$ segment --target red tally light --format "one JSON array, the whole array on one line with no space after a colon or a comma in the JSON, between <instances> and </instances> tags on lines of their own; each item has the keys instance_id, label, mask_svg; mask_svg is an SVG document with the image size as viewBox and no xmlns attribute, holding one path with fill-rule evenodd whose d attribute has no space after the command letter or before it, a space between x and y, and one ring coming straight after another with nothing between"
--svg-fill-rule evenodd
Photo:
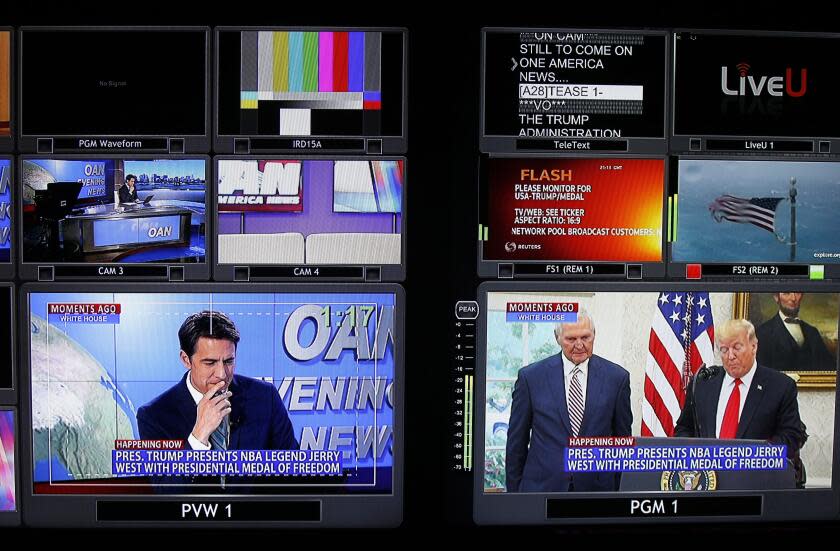
<instances>
[{"instance_id":1,"label":"red tally light","mask_svg":"<svg viewBox=\"0 0 840 551\"><path fill-rule=\"evenodd\" d=\"M702 264L686 264L686 279L702 279Z\"/></svg>"}]
</instances>

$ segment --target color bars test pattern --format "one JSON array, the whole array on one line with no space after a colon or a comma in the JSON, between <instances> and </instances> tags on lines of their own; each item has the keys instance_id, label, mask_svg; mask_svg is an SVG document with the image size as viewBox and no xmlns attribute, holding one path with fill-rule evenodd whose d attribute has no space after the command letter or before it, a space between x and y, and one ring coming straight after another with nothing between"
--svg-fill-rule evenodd
<instances>
[{"instance_id":1,"label":"color bars test pattern","mask_svg":"<svg viewBox=\"0 0 840 551\"><path fill-rule=\"evenodd\" d=\"M280 135L311 135L311 113L312 109L327 110L354 110L377 111L381 110L381 56L382 36L380 32L342 32L246 31L241 33L240 109L257 110L261 101L280 102Z\"/></svg>"}]
</instances>

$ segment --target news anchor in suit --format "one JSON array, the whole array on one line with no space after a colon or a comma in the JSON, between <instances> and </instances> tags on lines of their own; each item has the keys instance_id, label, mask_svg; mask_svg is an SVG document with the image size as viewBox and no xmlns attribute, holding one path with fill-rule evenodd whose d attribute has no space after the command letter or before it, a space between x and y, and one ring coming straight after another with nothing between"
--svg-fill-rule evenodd
<instances>
[{"instance_id":1,"label":"news anchor in suit","mask_svg":"<svg viewBox=\"0 0 840 551\"><path fill-rule=\"evenodd\" d=\"M118 195L120 203L129 203L138 201L138 197L136 187L136 175L130 174L125 177L125 184L119 188Z\"/></svg>"},{"instance_id":2,"label":"news anchor in suit","mask_svg":"<svg viewBox=\"0 0 840 551\"><path fill-rule=\"evenodd\" d=\"M756 330L756 336L761 344L757 358L760 364L779 371L836 371L837 367L836 360L826 346L818 329L799 318L800 307L804 294L796 292L774 293L773 297L779 308L778 314L761 324Z\"/></svg>"},{"instance_id":3,"label":"news anchor in suit","mask_svg":"<svg viewBox=\"0 0 840 551\"><path fill-rule=\"evenodd\" d=\"M232 321L220 312L203 311L189 316L179 329L180 359L187 371L179 382L139 409L137 413L137 422L141 439L183 439L191 449L202 450L216 449L229 450L299 449L299 444L295 437L292 424L276 389L271 384L247 377L234 374L236 349L241 336Z\"/></svg>"},{"instance_id":4,"label":"news anchor in suit","mask_svg":"<svg viewBox=\"0 0 840 551\"><path fill-rule=\"evenodd\" d=\"M508 492L612 491L618 489L619 475L611 472L570 474L565 471L564 452L571 436L631 436L632 414L630 404L630 374L622 367L594 354L595 326L591 316L581 310L576 323L560 323L555 329L555 336L562 352L520 369L514 389L506 444L506 486Z\"/></svg>"},{"instance_id":5,"label":"news anchor in suit","mask_svg":"<svg viewBox=\"0 0 840 551\"><path fill-rule=\"evenodd\" d=\"M680 437L757 439L787 445L787 456L792 459L798 459L798 453L807 438L805 427L800 418L796 384L789 376L758 364L755 357L761 343L757 339L753 324L747 320L733 319L718 327L716 335L724 369L717 369L710 378L696 380L696 387L689 384L685 404L675 427L674 435Z\"/></svg>"}]
</instances>

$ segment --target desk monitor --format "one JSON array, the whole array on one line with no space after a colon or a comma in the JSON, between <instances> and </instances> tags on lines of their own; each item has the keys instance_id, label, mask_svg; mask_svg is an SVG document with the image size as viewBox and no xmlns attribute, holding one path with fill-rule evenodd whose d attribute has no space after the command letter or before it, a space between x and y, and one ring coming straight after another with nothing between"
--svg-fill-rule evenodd
<instances>
[{"instance_id":1,"label":"desk monitor","mask_svg":"<svg viewBox=\"0 0 840 551\"><path fill-rule=\"evenodd\" d=\"M478 267L480 276L521 278L626 279L661 278L664 274L666 160L662 158L572 157L557 158L544 156L514 157L498 155L480 158Z\"/></svg>"},{"instance_id":2,"label":"desk monitor","mask_svg":"<svg viewBox=\"0 0 840 551\"><path fill-rule=\"evenodd\" d=\"M0 27L0 151L11 151L13 147L14 127L13 118L14 70L14 59L13 48L14 32L9 28Z\"/></svg>"},{"instance_id":3,"label":"desk monitor","mask_svg":"<svg viewBox=\"0 0 840 551\"><path fill-rule=\"evenodd\" d=\"M0 406L0 526L12 526L20 523L20 495L18 471L19 462L17 458L17 430L16 409L8 406Z\"/></svg>"},{"instance_id":4,"label":"desk monitor","mask_svg":"<svg viewBox=\"0 0 840 551\"><path fill-rule=\"evenodd\" d=\"M483 153L519 153L592 154L607 155L617 153L660 155L666 153L666 98L668 66L667 34L663 31L633 30L486 28L482 30L480 148Z\"/></svg>"},{"instance_id":5,"label":"desk monitor","mask_svg":"<svg viewBox=\"0 0 840 551\"><path fill-rule=\"evenodd\" d=\"M216 157L217 215L217 248L214 278L229 281L301 279L379 281L399 280L405 277L405 254L406 162L405 158L293 157Z\"/></svg>"},{"instance_id":6,"label":"desk monitor","mask_svg":"<svg viewBox=\"0 0 840 551\"><path fill-rule=\"evenodd\" d=\"M716 158L683 155L672 164L672 186L669 200L672 231L669 235L669 275L676 278L703 279L739 279L743 281L759 279L824 280L840 278L840 249L836 237L840 226L836 214L840 206L840 164L812 156L794 158L777 156Z\"/></svg>"},{"instance_id":7,"label":"desk monitor","mask_svg":"<svg viewBox=\"0 0 840 551\"><path fill-rule=\"evenodd\" d=\"M834 52L839 42L837 34L761 32L720 30L679 30L673 33L674 67L672 87L673 107L671 149L676 152L746 153L755 155L802 154L836 154L840 143L840 114L835 99L840 80L835 69Z\"/></svg>"},{"instance_id":8,"label":"desk monitor","mask_svg":"<svg viewBox=\"0 0 840 551\"><path fill-rule=\"evenodd\" d=\"M202 27L24 27L20 30L19 151L51 154L152 153L160 154L207 153L210 148L210 30Z\"/></svg>"},{"instance_id":9,"label":"desk monitor","mask_svg":"<svg viewBox=\"0 0 840 551\"><path fill-rule=\"evenodd\" d=\"M145 279L174 280L206 279L210 276L205 241L211 232L205 214L211 200L206 190L210 159L198 156L164 158L145 156L121 157L104 155L93 157L23 157L20 162L22 189L19 214L21 221L21 277L25 279L52 280L84 278L140 280Z\"/></svg>"},{"instance_id":10,"label":"desk monitor","mask_svg":"<svg viewBox=\"0 0 840 551\"><path fill-rule=\"evenodd\" d=\"M24 300L23 426L27 427L22 462L28 466L21 492L27 524L43 526L136 526L140 522L171 526L210 521L254 526L339 527L396 526L402 518L403 410L403 292L399 286L382 284L288 285L250 284L64 284L27 285ZM212 398L220 389L226 397Z\"/></svg>"},{"instance_id":11,"label":"desk monitor","mask_svg":"<svg viewBox=\"0 0 840 551\"><path fill-rule=\"evenodd\" d=\"M15 358L16 343L15 336L15 304L14 287L12 283L0 283L0 404L13 404L18 402L18 379Z\"/></svg>"},{"instance_id":12,"label":"desk monitor","mask_svg":"<svg viewBox=\"0 0 840 551\"><path fill-rule=\"evenodd\" d=\"M13 220L15 209L13 201L14 181L14 164L11 157L0 157L0 279L10 279L14 273L15 250L13 244L17 236L15 235L16 229Z\"/></svg>"},{"instance_id":13,"label":"desk monitor","mask_svg":"<svg viewBox=\"0 0 840 551\"><path fill-rule=\"evenodd\" d=\"M836 519L840 508L836 449L836 390L840 288L836 284L753 282L689 283L490 282L480 285L476 356L474 448L474 518L479 524L550 524L731 523Z\"/></svg>"},{"instance_id":14,"label":"desk monitor","mask_svg":"<svg viewBox=\"0 0 840 551\"><path fill-rule=\"evenodd\" d=\"M407 75L407 30L394 28L322 28L312 27L242 28L218 27L216 31L215 151L219 153L264 153L279 152L349 154L400 154L406 151Z\"/></svg>"}]
</instances>

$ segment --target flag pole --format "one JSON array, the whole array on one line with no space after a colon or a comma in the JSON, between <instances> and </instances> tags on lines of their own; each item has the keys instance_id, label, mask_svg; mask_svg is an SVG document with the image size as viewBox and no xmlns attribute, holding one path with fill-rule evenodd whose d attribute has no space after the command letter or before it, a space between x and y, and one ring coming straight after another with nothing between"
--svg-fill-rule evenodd
<instances>
[{"instance_id":1,"label":"flag pole","mask_svg":"<svg viewBox=\"0 0 840 551\"><path fill-rule=\"evenodd\" d=\"M790 243L790 261L795 262L796 252L796 199L797 191L795 187L796 183L796 177L790 177L790 187L789 194L791 206L790 209L791 214Z\"/></svg>"}]
</instances>

